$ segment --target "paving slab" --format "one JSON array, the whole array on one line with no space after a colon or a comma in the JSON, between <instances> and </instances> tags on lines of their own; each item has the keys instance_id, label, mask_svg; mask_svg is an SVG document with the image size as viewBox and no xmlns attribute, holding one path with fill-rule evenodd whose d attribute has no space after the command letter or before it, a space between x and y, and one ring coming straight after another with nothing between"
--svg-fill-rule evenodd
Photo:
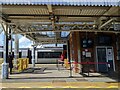
<instances>
[{"instance_id":1,"label":"paving slab","mask_svg":"<svg viewBox=\"0 0 120 90\"><path fill-rule=\"evenodd\" d=\"M37 70L36 73L23 73L17 74L13 74L9 76L9 79L4 80L0 80L1 84L1 88L2 86L4 90L6 89L11 90L9 89L14 90L16 88L18 88L18 90L34 90L32 89L41 90L66 90L67 87L68 89L69 90L84 90L89 89L94 90L93 88L97 88L95 90L99 90L97 89L104 90L117 90L119 88L120 84L114 79L107 77L83 77L82 75L73 72L73 76L71 79L69 76L69 70L64 69L60 70L57 69L55 65L50 65L42 66L38 65L38 67L35 69ZM40 71L37 68L46 68L44 71L44 73L37 73ZM96 72L95 75L97 75ZM93 72L92 74L94 74ZM63 89L60 89L61 88Z\"/></svg>"}]
</instances>

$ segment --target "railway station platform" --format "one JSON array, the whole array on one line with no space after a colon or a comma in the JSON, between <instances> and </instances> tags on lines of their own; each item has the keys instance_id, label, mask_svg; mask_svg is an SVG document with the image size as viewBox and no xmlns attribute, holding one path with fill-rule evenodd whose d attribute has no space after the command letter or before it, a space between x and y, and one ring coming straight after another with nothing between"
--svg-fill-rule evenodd
<instances>
[{"instance_id":1,"label":"railway station platform","mask_svg":"<svg viewBox=\"0 0 120 90\"><path fill-rule=\"evenodd\" d=\"M21 73L14 73L9 76L9 79L1 80L1 88L4 88L1 90L18 90L16 89L21 90L29 89L32 90L34 88L36 90L54 90L64 90L64 88L68 88L69 90L73 88L75 88L75 90L82 90L78 88L86 89L90 89L94 88L102 90L104 89L109 90L118 90L119 86L120 86L116 79L113 79L105 76L101 76L101 74L97 73L91 73L96 77L83 77L82 75L73 72L73 76L71 79L69 76L69 70L66 70L64 67L60 66L60 70L59 71L57 67L56 68L56 64L37 64L35 68L33 73L30 69L25 72L25 71ZM95 76L96 75L98 76Z\"/></svg>"},{"instance_id":2,"label":"railway station platform","mask_svg":"<svg viewBox=\"0 0 120 90\"><path fill-rule=\"evenodd\" d=\"M1 69L0 89L5 90L27 90L25 89L34 90L61 90L65 89L72 90L86 90L84 89L93 90L120 90L120 37L120 0L103 0L99 1L95 0L0 0L0 13L1 11L0 20L0 35L3 31L3 35L0 39L0 58L3 60L0 60L1 65L0 69ZM12 72L12 68L14 68L12 74L8 74ZM27 39L31 40L28 44ZM60 63L64 63L63 67L59 62ZM45 63L47 64L40 64Z\"/></svg>"}]
</instances>

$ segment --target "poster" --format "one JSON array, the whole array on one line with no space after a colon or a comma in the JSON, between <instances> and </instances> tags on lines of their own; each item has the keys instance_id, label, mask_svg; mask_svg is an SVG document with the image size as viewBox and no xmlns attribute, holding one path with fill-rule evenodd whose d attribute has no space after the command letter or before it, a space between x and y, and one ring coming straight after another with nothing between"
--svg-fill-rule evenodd
<instances>
[{"instance_id":1,"label":"poster","mask_svg":"<svg viewBox=\"0 0 120 90\"><path fill-rule=\"evenodd\" d=\"M86 52L86 57L91 57L91 52Z\"/></svg>"},{"instance_id":2,"label":"poster","mask_svg":"<svg viewBox=\"0 0 120 90\"><path fill-rule=\"evenodd\" d=\"M113 54L112 49L107 49L107 54L108 60L113 60Z\"/></svg>"}]
</instances>

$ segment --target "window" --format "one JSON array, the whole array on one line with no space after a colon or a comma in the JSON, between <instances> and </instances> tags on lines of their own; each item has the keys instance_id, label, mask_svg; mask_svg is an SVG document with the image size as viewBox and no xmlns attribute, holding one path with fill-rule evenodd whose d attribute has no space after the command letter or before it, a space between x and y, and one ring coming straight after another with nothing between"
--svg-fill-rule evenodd
<instances>
[{"instance_id":1,"label":"window","mask_svg":"<svg viewBox=\"0 0 120 90\"><path fill-rule=\"evenodd\" d=\"M112 40L112 37L103 35L99 36L98 35L97 42L99 44L110 45Z\"/></svg>"},{"instance_id":2,"label":"window","mask_svg":"<svg viewBox=\"0 0 120 90\"><path fill-rule=\"evenodd\" d=\"M82 47L85 48L91 48L93 46L93 42L92 39L83 39L82 42Z\"/></svg>"},{"instance_id":3,"label":"window","mask_svg":"<svg viewBox=\"0 0 120 90\"><path fill-rule=\"evenodd\" d=\"M61 52L38 52L38 58L60 58Z\"/></svg>"}]
</instances>

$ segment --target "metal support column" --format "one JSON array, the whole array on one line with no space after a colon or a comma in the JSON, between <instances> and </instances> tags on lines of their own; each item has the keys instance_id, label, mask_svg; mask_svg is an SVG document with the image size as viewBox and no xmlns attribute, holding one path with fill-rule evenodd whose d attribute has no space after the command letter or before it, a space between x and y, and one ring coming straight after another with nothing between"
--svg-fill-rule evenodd
<instances>
[{"instance_id":1,"label":"metal support column","mask_svg":"<svg viewBox=\"0 0 120 90\"><path fill-rule=\"evenodd\" d=\"M7 79L9 77L9 73L8 66L9 68L7 57L8 59L8 25L6 23L6 28L4 29L7 29L3 31L5 31L4 34L4 62L2 64L2 68L1 79Z\"/></svg>"},{"instance_id":2,"label":"metal support column","mask_svg":"<svg viewBox=\"0 0 120 90\"><path fill-rule=\"evenodd\" d=\"M70 76L68 77L72 78L73 77L72 74L72 68L71 59L70 61Z\"/></svg>"},{"instance_id":3,"label":"metal support column","mask_svg":"<svg viewBox=\"0 0 120 90\"><path fill-rule=\"evenodd\" d=\"M16 68L17 64L17 60L19 57L19 39L17 33L15 36L15 41L14 54L14 65Z\"/></svg>"},{"instance_id":4,"label":"metal support column","mask_svg":"<svg viewBox=\"0 0 120 90\"><path fill-rule=\"evenodd\" d=\"M11 46L10 48L11 52L10 50L12 56L12 40L13 42L12 35L12 30L10 29L11 38L11 42L9 43L11 43L10 47Z\"/></svg>"},{"instance_id":5,"label":"metal support column","mask_svg":"<svg viewBox=\"0 0 120 90\"><path fill-rule=\"evenodd\" d=\"M67 56L70 66L70 70L69 77L72 78L73 77L72 74L72 66L69 54L70 53L69 46L69 41L67 41Z\"/></svg>"},{"instance_id":6,"label":"metal support column","mask_svg":"<svg viewBox=\"0 0 120 90\"><path fill-rule=\"evenodd\" d=\"M69 62L69 41L67 41L67 58Z\"/></svg>"},{"instance_id":7,"label":"metal support column","mask_svg":"<svg viewBox=\"0 0 120 90\"><path fill-rule=\"evenodd\" d=\"M9 33L8 37L9 35L8 39L10 40L10 49L9 47L10 51L10 52L12 56L12 31L10 26L9 29Z\"/></svg>"},{"instance_id":8,"label":"metal support column","mask_svg":"<svg viewBox=\"0 0 120 90\"><path fill-rule=\"evenodd\" d=\"M32 67L35 67L35 51L36 47L34 46L33 45L32 54Z\"/></svg>"}]
</instances>

